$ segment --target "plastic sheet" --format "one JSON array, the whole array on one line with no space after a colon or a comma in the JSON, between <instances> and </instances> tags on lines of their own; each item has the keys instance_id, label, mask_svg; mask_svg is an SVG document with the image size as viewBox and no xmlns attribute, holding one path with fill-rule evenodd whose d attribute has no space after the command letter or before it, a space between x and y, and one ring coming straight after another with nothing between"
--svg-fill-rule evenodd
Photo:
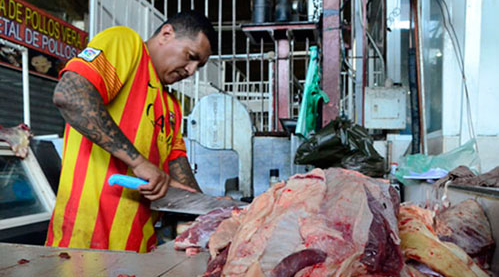
<instances>
[{"instance_id":1,"label":"plastic sheet","mask_svg":"<svg viewBox=\"0 0 499 277\"><path fill-rule=\"evenodd\" d=\"M405 156L399 162L398 170L395 175L399 181L406 185L412 185L417 184L420 182L403 178L404 175L409 175L413 172L420 173L429 171L431 169L440 168L449 171L461 165L468 166L475 174L479 173L480 161L476 147L476 140L472 139L461 146L450 151L436 156L417 154Z\"/></svg>"},{"instance_id":2,"label":"plastic sheet","mask_svg":"<svg viewBox=\"0 0 499 277\"><path fill-rule=\"evenodd\" d=\"M358 171L366 175L373 177L382 177L385 172L385 161L373 147L373 140L364 128L359 125L354 124L348 120L338 118L332 121L308 140L301 144L297 150L294 162L297 164L309 164L320 168L339 167Z\"/></svg>"}]
</instances>

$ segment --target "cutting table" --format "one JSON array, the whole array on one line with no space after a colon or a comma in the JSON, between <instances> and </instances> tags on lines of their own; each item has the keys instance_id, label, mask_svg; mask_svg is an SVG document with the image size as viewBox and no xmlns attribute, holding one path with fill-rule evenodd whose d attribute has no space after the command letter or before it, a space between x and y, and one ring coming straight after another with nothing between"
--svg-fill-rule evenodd
<instances>
[{"instance_id":1,"label":"cutting table","mask_svg":"<svg viewBox=\"0 0 499 277\"><path fill-rule=\"evenodd\" d=\"M209 255L206 251L192 257L187 257L185 253L173 250L173 241L159 246L154 252L143 254L124 251L90 250L35 246L31 245L0 243L0 276L37 276L41 277L66 276L87 276L100 277L135 276L139 277L156 276L165 277L169 276L184 277L193 277L201 275L205 271ZM22 263L23 259L29 262Z\"/></svg>"}]
</instances>

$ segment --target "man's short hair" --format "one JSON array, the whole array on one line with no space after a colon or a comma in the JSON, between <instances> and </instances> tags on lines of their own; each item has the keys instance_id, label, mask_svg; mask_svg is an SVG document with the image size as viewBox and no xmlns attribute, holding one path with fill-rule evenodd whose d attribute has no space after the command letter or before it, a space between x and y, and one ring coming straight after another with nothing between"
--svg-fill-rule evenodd
<instances>
[{"instance_id":1,"label":"man's short hair","mask_svg":"<svg viewBox=\"0 0 499 277\"><path fill-rule=\"evenodd\" d=\"M160 33L162 27L166 24L170 24L173 28L177 37L183 37L187 36L193 38L195 38L198 34L200 32L204 33L208 39L210 43L212 53L216 53L217 43L217 39L215 31L210 21L202 14L193 10L183 11L174 15L166 20L162 25L157 28L153 35L154 36Z\"/></svg>"}]
</instances>

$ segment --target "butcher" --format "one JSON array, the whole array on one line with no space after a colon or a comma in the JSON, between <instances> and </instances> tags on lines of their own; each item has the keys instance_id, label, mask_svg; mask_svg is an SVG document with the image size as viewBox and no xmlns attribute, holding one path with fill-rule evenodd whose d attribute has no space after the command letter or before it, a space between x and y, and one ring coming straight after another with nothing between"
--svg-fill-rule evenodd
<instances>
[{"instance_id":1,"label":"butcher","mask_svg":"<svg viewBox=\"0 0 499 277\"><path fill-rule=\"evenodd\" d=\"M194 177L187 159L185 144L180 130L182 115L178 100L165 90L165 86L187 78L206 63L216 44L216 36L212 25L205 16L193 11L185 11L171 17L157 29L151 38L144 42L138 34L130 28L118 26L107 29L96 35L79 55L68 62L60 74L60 80L54 91L53 100L67 123L64 136L62 168L56 203L50 223L46 241L47 246L120 250L147 252L153 249L157 242L154 225L160 214L149 209L150 201L163 197L169 187L178 182L177 187L193 191L201 191ZM134 175L148 181L137 190L108 185L107 180L111 174L123 174Z\"/></svg>"}]
</instances>

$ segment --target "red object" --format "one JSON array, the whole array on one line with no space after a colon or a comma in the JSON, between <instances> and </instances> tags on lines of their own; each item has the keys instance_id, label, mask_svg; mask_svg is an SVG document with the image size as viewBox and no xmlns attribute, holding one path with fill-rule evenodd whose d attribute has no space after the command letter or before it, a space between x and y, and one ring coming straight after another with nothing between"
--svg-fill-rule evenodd
<instances>
[{"instance_id":1,"label":"red object","mask_svg":"<svg viewBox=\"0 0 499 277\"><path fill-rule=\"evenodd\" d=\"M323 70L322 79L322 89L328 95L330 102L323 105L323 112L322 125L324 126L339 115L340 89L339 85L340 69L340 41L339 36L341 29L340 30L339 9L339 0L324 0L324 14L322 26L323 28L323 37L322 50L323 54L322 63Z\"/></svg>"},{"instance_id":2,"label":"red object","mask_svg":"<svg viewBox=\"0 0 499 277\"><path fill-rule=\"evenodd\" d=\"M25 264L31 262L29 260L25 259L21 259L16 263L21 264Z\"/></svg>"},{"instance_id":3,"label":"red object","mask_svg":"<svg viewBox=\"0 0 499 277\"><path fill-rule=\"evenodd\" d=\"M61 252L59 255L60 258L65 259L69 259L72 257L66 252Z\"/></svg>"},{"instance_id":4,"label":"red object","mask_svg":"<svg viewBox=\"0 0 499 277\"><path fill-rule=\"evenodd\" d=\"M279 118L290 118L290 66L289 57L290 47L289 42L287 35L282 37L276 37L277 40L278 50L277 56L278 58L277 64L278 76L277 82L278 86L278 98L278 114ZM279 124L279 130L283 130L283 126Z\"/></svg>"}]
</instances>

